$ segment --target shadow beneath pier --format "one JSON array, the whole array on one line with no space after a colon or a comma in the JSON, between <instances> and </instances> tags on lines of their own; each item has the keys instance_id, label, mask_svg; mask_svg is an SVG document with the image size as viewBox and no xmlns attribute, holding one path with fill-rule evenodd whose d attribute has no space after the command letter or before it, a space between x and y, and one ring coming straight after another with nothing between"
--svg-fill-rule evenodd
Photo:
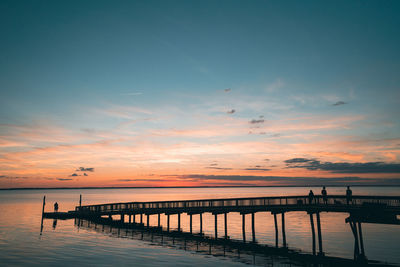
<instances>
[{"instance_id":1,"label":"shadow beneath pier","mask_svg":"<svg viewBox=\"0 0 400 267\"><path fill-rule=\"evenodd\" d=\"M155 227L146 227L141 224L128 223L102 218L91 220L75 218L75 225L76 227L95 231L107 235L119 238L129 238L146 242L152 245L167 247L174 249L179 249L191 252L225 258L234 261L259 266L358 266L367 264L361 264L349 259L335 257L321 256L315 256L291 249L283 248L279 248L253 243L243 243L242 241L226 239L215 239L202 235L174 231L170 232L165 231L161 228ZM372 266L393 266L374 262L368 262Z\"/></svg>"}]
</instances>

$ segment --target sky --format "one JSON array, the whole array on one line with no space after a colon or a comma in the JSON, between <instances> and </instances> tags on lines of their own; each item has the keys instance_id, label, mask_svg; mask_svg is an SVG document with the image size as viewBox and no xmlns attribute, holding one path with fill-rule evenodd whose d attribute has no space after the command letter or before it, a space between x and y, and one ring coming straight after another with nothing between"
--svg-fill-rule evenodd
<instances>
[{"instance_id":1,"label":"sky","mask_svg":"<svg viewBox=\"0 0 400 267\"><path fill-rule=\"evenodd\" d=\"M400 185L400 1L204 1L4 1L0 3L0 188L39 187L134 186L327 185L365 184Z\"/></svg>"}]
</instances>

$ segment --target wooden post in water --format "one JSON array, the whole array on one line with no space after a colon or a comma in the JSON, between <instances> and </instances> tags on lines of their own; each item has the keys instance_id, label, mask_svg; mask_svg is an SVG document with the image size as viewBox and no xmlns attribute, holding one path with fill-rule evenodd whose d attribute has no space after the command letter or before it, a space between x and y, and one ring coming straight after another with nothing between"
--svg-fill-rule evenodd
<instances>
[{"instance_id":1,"label":"wooden post in water","mask_svg":"<svg viewBox=\"0 0 400 267\"><path fill-rule=\"evenodd\" d=\"M45 207L46 200L45 202L46 198L46 196L43 197L42 212L42 218L43 218Z\"/></svg>"},{"instance_id":2,"label":"wooden post in water","mask_svg":"<svg viewBox=\"0 0 400 267\"><path fill-rule=\"evenodd\" d=\"M170 214L167 214L167 232L169 232L170 228Z\"/></svg>"},{"instance_id":3,"label":"wooden post in water","mask_svg":"<svg viewBox=\"0 0 400 267\"><path fill-rule=\"evenodd\" d=\"M80 208L82 205L82 194L80 194L79 205Z\"/></svg>"},{"instance_id":4,"label":"wooden post in water","mask_svg":"<svg viewBox=\"0 0 400 267\"><path fill-rule=\"evenodd\" d=\"M349 222L352 231L353 233L354 238L355 242L354 247L354 260L357 260L359 257L360 252L359 251L359 241L358 236L356 223L352 221Z\"/></svg>"},{"instance_id":5,"label":"wooden post in water","mask_svg":"<svg viewBox=\"0 0 400 267\"><path fill-rule=\"evenodd\" d=\"M365 257L365 253L363 241L362 230L361 226L361 222L358 222L359 239L360 243L361 255Z\"/></svg>"},{"instance_id":6,"label":"wooden post in water","mask_svg":"<svg viewBox=\"0 0 400 267\"><path fill-rule=\"evenodd\" d=\"M150 222L149 224L150 218L150 214L147 214L147 228L151 227L150 226Z\"/></svg>"},{"instance_id":7,"label":"wooden post in water","mask_svg":"<svg viewBox=\"0 0 400 267\"><path fill-rule=\"evenodd\" d=\"M143 213L141 213L140 216L140 224L143 224Z\"/></svg>"},{"instance_id":8,"label":"wooden post in water","mask_svg":"<svg viewBox=\"0 0 400 267\"><path fill-rule=\"evenodd\" d=\"M203 224L202 217L202 213L198 214L200 215L200 233L202 236L203 232Z\"/></svg>"},{"instance_id":9,"label":"wooden post in water","mask_svg":"<svg viewBox=\"0 0 400 267\"><path fill-rule=\"evenodd\" d=\"M252 242L254 243L256 242L255 233L255 213L250 214L252 215Z\"/></svg>"},{"instance_id":10,"label":"wooden post in water","mask_svg":"<svg viewBox=\"0 0 400 267\"><path fill-rule=\"evenodd\" d=\"M316 249L315 230L313 218L313 214L311 213L309 214L310 218L310 222L312 234L312 243L313 255L316 255Z\"/></svg>"},{"instance_id":11,"label":"wooden post in water","mask_svg":"<svg viewBox=\"0 0 400 267\"><path fill-rule=\"evenodd\" d=\"M219 238L218 237L218 227L217 222L218 224L217 217L218 214L214 214L215 220L215 239Z\"/></svg>"},{"instance_id":12,"label":"wooden post in water","mask_svg":"<svg viewBox=\"0 0 400 267\"><path fill-rule=\"evenodd\" d=\"M180 213L176 214L178 215L178 232L182 231L181 230L181 214Z\"/></svg>"},{"instance_id":13,"label":"wooden post in water","mask_svg":"<svg viewBox=\"0 0 400 267\"><path fill-rule=\"evenodd\" d=\"M125 214L121 213L120 216L120 220L123 224L124 222L124 220Z\"/></svg>"},{"instance_id":14,"label":"wooden post in water","mask_svg":"<svg viewBox=\"0 0 400 267\"><path fill-rule=\"evenodd\" d=\"M40 235L42 235L43 227L43 221L45 206L45 202L46 196L44 196L43 199L42 210L41 225Z\"/></svg>"},{"instance_id":15,"label":"wooden post in water","mask_svg":"<svg viewBox=\"0 0 400 267\"><path fill-rule=\"evenodd\" d=\"M225 233L225 239L228 239L228 235L227 224L227 213L224 213L224 219Z\"/></svg>"},{"instance_id":16,"label":"wooden post in water","mask_svg":"<svg viewBox=\"0 0 400 267\"><path fill-rule=\"evenodd\" d=\"M278 231L277 218L276 214L274 212L273 216L274 214L274 218L275 232L275 246L278 247L278 243L279 235Z\"/></svg>"},{"instance_id":17,"label":"wooden post in water","mask_svg":"<svg viewBox=\"0 0 400 267\"><path fill-rule=\"evenodd\" d=\"M158 213L158 226L159 228L161 224L160 221L160 213Z\"/></svg>"},{"instance_id":18,"label":"wooden post in water","mask_svg":"<svg viewBox=\"0 0 400 267\"><path fill-rule=\"evenodd\" d=\"M129 222L130 225L132 220L130 219L132 219L132 215L130 213L128 216Z\"/></svg>"},{"instance_id":19,"label":"wooden post in water","mask_svg":"<svg viewBox=\"0 0 400 267\"><path fill-rule=\"evenodd\" d=\"M135 222L136 220L136 214L133 214L132 216L133 224L137 223Z\"/></svg>"},{"instance_id":20,"label":"wooden post in water","mask_svg":"<svg viewBox=\"0 0 400 267\"><path fill-rule=\"evenodd\" d=\"M320 220L320 216L319 212L316 213L317 225L318 237L319 251L319 255L323 255L322 241L321 228Z\"/></svg>"},{"instance_id":21,"label":"wooden post in water","mask_svg":"<svg viewBox=\"0 0 400 267\"><path fill-rule=\"evenodd\" d=\"M188 215L190 216L190 234L192 234L192 214Z\"/></svg>"},{"instance_id":22,"label":"wooden post in water","mask_svg":"<svg viewBox=\"0 0 400 267\"><path fill-rule=\"evenodd\" d=\"M283 246L286 247L287 247L286 240L285 225L285 216L284 212L281 213L282 223L282 230Z\"/></svg>"},{"instance_id":23,"label":"wooden post in water","mask_svg":"<svg viewBox=\"0 0 400 267\"><path fill-rule=\"evenodd\" d=\"M243 240L244 244L246 242L246 238L245 225L245 214L242 214L242 230Z\"/></svg>"}]
</instances>

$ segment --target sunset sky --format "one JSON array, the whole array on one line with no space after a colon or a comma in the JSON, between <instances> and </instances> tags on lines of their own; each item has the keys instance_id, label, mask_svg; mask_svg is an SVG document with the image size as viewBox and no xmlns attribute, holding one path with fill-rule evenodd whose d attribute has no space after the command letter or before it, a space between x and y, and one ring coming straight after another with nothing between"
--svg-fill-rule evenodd
<instances>
[{"instance_id":1,"label":"sunset sky","mask_svg":"<svg viewBox=\"0 0 400 267\"><path fill-rule=\"evenodd\" d=\"M400 184L400 1L113 1L0 1L0 188L23 187L137 186L284 185L359 184Z\"/></svg>"}]
</instances>

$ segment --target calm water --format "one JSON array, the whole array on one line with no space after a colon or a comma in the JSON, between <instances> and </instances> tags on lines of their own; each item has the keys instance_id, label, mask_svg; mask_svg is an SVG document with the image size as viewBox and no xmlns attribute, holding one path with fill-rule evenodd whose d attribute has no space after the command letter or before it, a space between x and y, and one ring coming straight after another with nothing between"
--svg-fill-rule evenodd
<instances>
[{"instance_id":1,"label":"calm water","mask_svg":"<svg viewBox=\"0 0 400 267\"><path fill-rule=\"evenodd\" d=\"M30 190L0 191L0 265L15 266L27 265L56 266L69 266L76 264L80 266L134 265L147 266L162 265L167 266L186 265L207 266L219 264L225 266L246 266L241 260L236 260L232 257L217 257L205 254L182 250L177 247L161 246L149 241L126 238L117 238L110 234L99 233L93 230L84 228L78 229L74 224L74 220L58 221L54 229L52 220L45 220L43 233L40 237L40 229L42 198L46 194L47 203L46 210L50 211L55 200L59 203L61 211L73 210L79 200L79 194L83 194L83 204L95 204L113 202L172 200L183 200L194 199L294 195L307 195L309 188L186 188L184 189L109 189L75 190ZM400 265L400 226L386 225L363 224L363 231L366 254L369 259ZM344 221L348 214L332 213L321 213L322 234L324 251L327 255L348 258L352 258L354 241L350 228ZM311 233L308 215L304 212L286 213L286 234L289 247L307 252L311 251ZM262 212L255 215L255 222L257 243L274 245L274 232L273 217L270 213ZM353 187L353 195L400 195L400 187ZM242 239L240 214L230 213L228 217L228 235L233 239ZM214 217L210 214L203 214L203 229L206 235L214 236ZM189 231L189 217L182 214L181 225L184 231ZM344 194L344 188L328 188L328 194ZM193 216L193 231L199 231L198 216ZM224 235L222 214L219 220L219 237ZM247 238L251 237L250 214L247 220ZM171 216L171 227L177 227L176 216ZM150 223L156 225L157 216L151 216ZM166 227L166 218L161 216L162 225ZM314 188L314 192L320 192L320 188Z\"/></svg>"}]
</instances>

